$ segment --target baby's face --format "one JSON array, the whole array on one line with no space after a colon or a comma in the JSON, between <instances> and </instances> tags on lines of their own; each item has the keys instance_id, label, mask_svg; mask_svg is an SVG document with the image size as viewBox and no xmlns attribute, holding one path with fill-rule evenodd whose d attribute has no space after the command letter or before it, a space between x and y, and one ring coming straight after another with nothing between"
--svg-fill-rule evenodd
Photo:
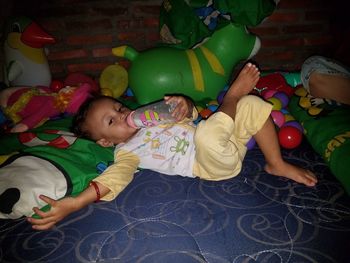
<instances>
[{"instance_id":1,"label":"baby's face","mask_svg":"<svg viewBox=\"0 0 350 263\"><path fill-rule=\"evenodd\" d=\"M126 141L130 138L135 134L137 130L131 127L127 124L126 119L131 110L125 107L118 102L114 101L110 99L103 99L95 103L90 110L86 119L86 127L92 134L94 140L98 142L99 140L104 139L114 144L118 144Z\"/></svg>"}]
</instances>

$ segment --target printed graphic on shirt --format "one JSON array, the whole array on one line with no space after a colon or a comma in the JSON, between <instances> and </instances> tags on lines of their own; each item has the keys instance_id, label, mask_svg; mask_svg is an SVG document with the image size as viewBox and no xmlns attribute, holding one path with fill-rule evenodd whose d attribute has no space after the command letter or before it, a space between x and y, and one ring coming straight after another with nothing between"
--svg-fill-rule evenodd
<instances>
[{"instance_id":1,"label":"printed graphic on shirt","mask_svg":"<svg viewBox=\"0 0 350 263\"><path fill-rule=\"evenodd\" d=\"M176 146L171 146L170 149L173 152L178 153L182 153L180 154L185 155L186 151L187 150L189 145L189 141L184 138L182 140L180 137L176 136L175 135L174 139L177 143Z\"/></svg>"},{"instance_id":2,"label":"printed graphic on shirt","mask_svg":"<svg viewBox=\"0 0 350 263\"><path fill-rule=\"evenodd\" d=\"M193 126L189 125L168 125L166 126L162 125L140 130L136 136L126 143L117 147L116 152L120 149L130 151L138 155L140 159L140 168L150 169L167 174L176 174L193 177L192 172L194 159Z\"/></svg>"}]
</instances>

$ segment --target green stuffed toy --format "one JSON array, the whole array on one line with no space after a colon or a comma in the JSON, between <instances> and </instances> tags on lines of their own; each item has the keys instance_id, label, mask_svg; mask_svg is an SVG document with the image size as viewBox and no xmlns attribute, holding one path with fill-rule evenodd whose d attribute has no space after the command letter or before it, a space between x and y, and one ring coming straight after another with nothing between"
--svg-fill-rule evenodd
<instances>
[{"instance_id":1,"label":"green stuffed toy","mask_svg":"<svg viewBox=\"0 0 350 263\"><path fill-rule=\"evenodd\" d=\"M315 150L317 152L324 158L325 162L329 165L330 169L337 179L341 182L348 194L350 194L350 178L349 174L350 164L350 107L344 105L335 107L336 106L325 103L316 106L312 101L315 99L306 91L302 85L296 86L295 94L292 98L289 104L289 110L293 115L303 126L306 137Z\"/></svg>"},{"instance_id":2,"label":"green stuffed toy","mask_svg":"<svg viewBox=\"0 0 350 263\"><path fill-rule=\"evenodd\" d=\"M35 206L45 210L49 209L48 205L38 197L42 194L57 200L66 196L75 196L84 190L88 185L90 181L106 168L109 164L113 162L113 148L104 148L91 141L78 138L68 131L71 122L70 118L60 120L47 122L41 127L31 131L20 133L4 135L0 136L0 218L7 219L15 219L24 216L31 216L33 213L32 208Z\"/></svg>"},{"instance_id":3,"label":"green stuffed toy","mask_svg":"<svg viewBox=\"0 0 350 263\"><path fill-rule=\"evenodd\" d=\"M232 70L241 60L248 59L255 55L260 48L260 41L258 37L247 32L245 26L237 25L231 23L214 32L212 36L207 39L193 48L183 50L170 47L157 47L146 50L142 52L138 52L130 46L122 46L111 49L115 56L128 58L132 63L129 69L129 85L139 103L144 104L160 99L166 94L171 94L180 93L188 96L197 101L205 99L215 99L219 93L230 80Z\"/></svg>"},{"instance_id":4,"label":"green stuffed toy","mask_svg":"<svg viewBox=\"0 0 350 263\"><path fill-rule=\"evenodd\" d=\"M215 31L232 22L242 25L249 26L256 26L259 24L275 10L277 1L271 0L222 0L218 1L210 0L164 0L160 9L159 26L160 24L160 35L161 39L164 44L183 49L190 48L203 39L210 36Z\"/></svg>"}]
</instances>

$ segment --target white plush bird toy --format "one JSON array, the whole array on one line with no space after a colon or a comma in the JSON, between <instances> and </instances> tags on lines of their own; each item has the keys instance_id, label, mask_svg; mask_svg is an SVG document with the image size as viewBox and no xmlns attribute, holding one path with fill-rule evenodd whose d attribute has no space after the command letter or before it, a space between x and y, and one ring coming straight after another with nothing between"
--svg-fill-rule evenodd
<instances>
[{"instance_id":1,"label":"white plush bird toy","mask_svg":"<svg viewBox=\"0 0 350 263\"><path fill-rule=\"evenodd\" d=\"M51 74L43 45L55 43L55 39L43 30L39 25L28 18L22 16L20 17L14 17L8 20L6 26L4 47L5 61L4 75L5 83L9 86L50 86L51 80Z\"/></svg>"}]
</instances>

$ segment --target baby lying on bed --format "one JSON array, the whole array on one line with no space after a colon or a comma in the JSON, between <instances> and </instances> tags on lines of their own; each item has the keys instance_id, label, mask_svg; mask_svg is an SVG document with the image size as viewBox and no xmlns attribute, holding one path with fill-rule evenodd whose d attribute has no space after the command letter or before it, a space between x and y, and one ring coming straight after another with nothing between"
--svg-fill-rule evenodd
<instances>
[{"instance_id":1,"label":"baby lying on bed","mask_svg":"<svg viewBox=\"0 0 350 263\"><path fill-rule=\"evenodd\" d=\"M76 119L75 131L77 135L89 138L97 142L100 146L109 147L115 145L115 163L106 169L100 176L93 180L89 187L76 197L66 197L57 201L45 196L39 197L52 206L49 212L40 211L38 207L32 208L42 219L28 218L34 229L41 230L50 228L69 214L99 199L108 201L113 199L130 183L137 168L152 169L165 174L197 177L207 180L222 180L234 177L241 171L242 163L247 150L246 145L253 135L265 157L266 163L265 170L272 175L285 177L308 186L313 186L317 183L317 179L311 171L300 168L285 162L282 158L274 125L269 116L272 106L258 97L246 94L252 91L259 79L260 73L254 65L247 63L227 92L217 112L205 121L201 121L196 128L191 122L196 118L197 113L191 100L181 96L174 96L164 97L168 104L174 101L177 105L172 114L179 122L169 124L139 129L131 127L127 124L126 117L132 111L110 97L100 97L90 100L81 107ZM170 151L170 146L176 146L177 139L187 141L188 146L185 152ZM152 158L152 154L161 146L163 147L165 158ZM158 140L158 147L153 147L152 140Z\"/></svg>"}]
</instances>

